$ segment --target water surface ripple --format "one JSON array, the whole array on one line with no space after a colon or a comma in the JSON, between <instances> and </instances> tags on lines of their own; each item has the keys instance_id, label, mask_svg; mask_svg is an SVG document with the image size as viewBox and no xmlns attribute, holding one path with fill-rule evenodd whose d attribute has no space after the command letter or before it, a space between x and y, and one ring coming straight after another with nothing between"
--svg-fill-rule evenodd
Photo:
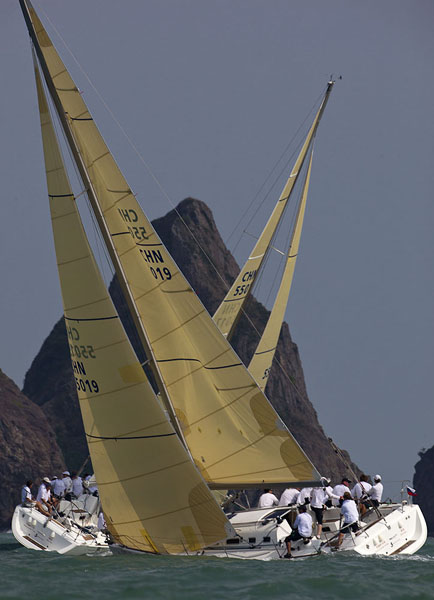
<instances>
[{"instance_id":1,"label":"water surface ripple","mask_svg":"<svg viewBox=\"0 0 434 600\"><path fill-rule=\"evenodd\" d=\"M86 600L132 599L199 600L229 599L244 600L288 598L323 600L356 599L393 600L406 599L434 599L434 539L430 539L416 555L385 558L365 558L349 553L344 553L292 561L285 560L264 562L251 560L219 559L208 557L174 557L124 554L104 557L67 557L28 550L19 545L10 533L0 535L0 562L1 584L0 598L43 600L75 599Z\"/></svg>"}]
</instances>

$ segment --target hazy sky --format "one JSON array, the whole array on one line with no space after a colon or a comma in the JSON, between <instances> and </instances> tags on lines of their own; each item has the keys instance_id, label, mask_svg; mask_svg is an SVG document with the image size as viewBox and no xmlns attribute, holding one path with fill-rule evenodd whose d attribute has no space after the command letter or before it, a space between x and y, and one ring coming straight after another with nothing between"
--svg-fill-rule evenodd
<instances>
[{"instance_id":1,"label":"hazy sky","mask_svg":"<svg viewBox=\"0 0 434 600\"><path fill-rule=\"evenodd\" d=\"M434 124L433 119L434 5L431 0L306 0L73 0L35 0L34 4L81 90L126 177L151 219L165 214L172 206L147 172L54 30L58 32L175 204L188 195L208 203L225 240L252 200L274 164L322 92L331 72L344 77L337 82L319 132L303 236L287 318L302 359L308 392L326 432L372 475L379 471L393 492L401 479L411 478L419 449L434 445L432 372L434 351L433 202ZM49 218L35 88L28 36L17 0L0 1L1 152L2 217L0 221L0 368L21 386L25 372L62 311ZM243 262L251 242L237 247L236 260Z\"/></svg>"}]
</instances>

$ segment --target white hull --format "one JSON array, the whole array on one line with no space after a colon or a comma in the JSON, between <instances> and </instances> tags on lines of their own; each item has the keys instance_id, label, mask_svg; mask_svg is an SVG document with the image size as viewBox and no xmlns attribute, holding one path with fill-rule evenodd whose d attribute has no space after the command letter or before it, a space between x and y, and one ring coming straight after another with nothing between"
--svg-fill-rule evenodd
<instances>
[{"instance_id":1,"label":"white hull","mask_svg":"<svg viewBox=\"0 0 434 600\"><path fill-rule=\"evenodd\" d=\"M76 555L103 554L110 552L105 535L98 531L91 533L83 530L70 520L65 520L65 524L58 520L45 516L35 508L28 508L20 505L15 508L12 520L12 532L17 541L27 548L34 550L50 552L56 552L60 554Z\"/></svg>"},{"instance_id":2,"label":"white hull","mask_svg":"<svg viewBox=\"0 0 434 600\"><path fill-rule=\"evenodd\" d=\"M376 519L354 535L348 535L343 545L345 550L352 550L364 556L375 555L389 556L401 554L412 555L423 546L427 538L427 526L419 506L406 504L391 510L387 505L381 508L381 514L385 517L381 519Z\"/></svg>"},{"instance_id":3,"label":"white hull","mask_svg":"<svg viewBox=\"0 0 434 600\"><path fill-rule=\"evenodd\" d=\"M358 532L345 535L344 540L338 552L353 551L365 556L378 555L388 556L400 554L413 554L423 546L427 537L427 527L423 516L418 505L405 504L381 505L379 514L375 511L370 511L364 518L363 524ZM286 520L279 522L286 509L278 509L258 509L235 513L230 516L230 521L239 536L203 550L198 554L219 557L247 559L269 560L283 558L286 553L285 539L292 529ZM302 541L292 542L291 554L293 558L305 558L334 552L340 525L338 507L325 511L324 532L320 539L313 537L307 544Z\"/></svg>"}]
</instances>

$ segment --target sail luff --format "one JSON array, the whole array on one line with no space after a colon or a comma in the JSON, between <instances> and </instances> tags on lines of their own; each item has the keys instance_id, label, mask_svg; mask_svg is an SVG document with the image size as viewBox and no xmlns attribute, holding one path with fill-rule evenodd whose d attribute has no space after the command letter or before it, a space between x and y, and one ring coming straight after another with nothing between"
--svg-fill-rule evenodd
<instances>
[{"instance_id":1,"label":"sail luff","mask_svg":"<svg viewBox=\"0 0 434 600\"><path fill-rule=\"evenodd\" d=\"M156 381L163 402L168 412L173 425L184 445L188 449L183 433L154 356L145 330L139 314L120 260L115 248L105 219L100 207L94 187L66 115L52 79L36 34L27 5L31 6L30 0L19 0L32 41L50 94L76 165L93 210L102 236L115 270L118 281L131 315L141 343Z\"/></svg>"},{"instance_id":2,"label":"sail luff","mask_svg":"<svg viewBox=\"0 0 434 600\"><path fill-rule=\"evenodd\" d=\"M335 81L329 81L322 101L287 181L268 221L247 260L214 314L213 318L224 336L230 341L238 322L247 299L250 295L271 244L276 231L283 216L293 189L298 177L326 106Z\"/></svg>"},{"instance_id":3,"label":"sail luff","mask_svg":"<svg viewBox=\"0 0 434 600\"><path fill-rule=\"evenodd\" d=\"M84 427L108 527L116 542L137 550L171 554L197 550L230 536L233 530L165 415L141 367L124 330L89 246L62 159L37 64L35 70L50 210L71 359Z\"/></svg>"},{"instance_id":4,"label":"sail luff","mask_svg":"<svg viewBox=\"0 0 434 600\"><path fill-rule=\"evenodd\" d=\"M255 379L261 389L265 390L274 356L276 351L281 328L284 317L291 288L299 246L305 211L310 180L313 154L313 148L312 146L301 198L298 209L284 269L278 292L270 315L255 352L252 357L248 367L250 372Z\"/></svg>"},{"instance_id":5,"label":"sail luff","mask_svg":"<svg viewBox=\"0 0 434 600\"><path fill-rule=\"evenodd\" d=\"M65 111L106 222L156 361L194 461L208 485L222 485L231 489L231 481L241 486L287 481L320 481L319 474L262 392L227 340L223 336L172 258L134 196L102 137L72 79L37 16L31 11L32 18L37 23L36 32L62 104Z\"/></svg>"}]
</instances>

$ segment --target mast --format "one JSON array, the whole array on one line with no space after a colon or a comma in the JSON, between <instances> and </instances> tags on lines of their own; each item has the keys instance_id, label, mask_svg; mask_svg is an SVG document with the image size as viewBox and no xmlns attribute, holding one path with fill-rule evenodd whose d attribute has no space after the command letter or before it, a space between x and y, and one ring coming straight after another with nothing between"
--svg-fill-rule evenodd
<instances>
[{"instance_id":1,"label":"mast","mask_svg":"<svg viewBox=\"0 0 434 600\"><path fill-rule=\"evenodd\" d=\"M179 422L151 350L150 343L143 326L122 266L116 251L108 228L97 199L96 193L88 174L82 157L75 140L61 102L53 82L34 29L28 8L31 4L29 0L19 0L24 17L45 81L68 143L88 197L115 271L116 275L139 337L159 390L165 407L169 415L170 421L186 449L190 453Z\"/></svg>"}]
</instances>

